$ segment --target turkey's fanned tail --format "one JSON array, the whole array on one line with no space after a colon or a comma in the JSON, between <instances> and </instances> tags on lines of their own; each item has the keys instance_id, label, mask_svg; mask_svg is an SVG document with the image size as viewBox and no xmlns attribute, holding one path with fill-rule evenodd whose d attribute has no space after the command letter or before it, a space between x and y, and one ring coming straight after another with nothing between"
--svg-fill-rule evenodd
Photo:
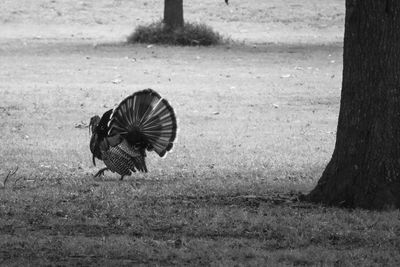
<instances>
[{"instance_id":1,"label":"turkey's fanned tail","mask_svg":"<svg viewBox=\"0 0 400 267\"><path fill-rule=\"evenodd\" d=\"M177 131L177 121L175 113L173 109L167 100L162 98L158 93L151 89L146 89L141 91L137 92L126 98L114 109L109 124L109 135L111 136L119 134L125 136L129 143L139 145L144 144L148 150L154 150L158 155L163 156L172 149L174 140L175 140Z\"/></svg>"}]
</instances>

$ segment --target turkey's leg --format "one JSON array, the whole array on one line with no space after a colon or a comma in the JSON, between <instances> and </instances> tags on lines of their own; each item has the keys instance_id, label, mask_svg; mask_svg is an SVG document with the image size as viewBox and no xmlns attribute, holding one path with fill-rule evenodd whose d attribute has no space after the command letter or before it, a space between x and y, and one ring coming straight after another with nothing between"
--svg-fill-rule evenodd
<instances>
[{"instance_id":1,"label":"turkey's leg","mask_svg":"<svg viewBox=\"0 0 400 267\"><path fill-rule=\"evenodd\" d=\"M103 173L107 170L110 170L106 167L101 169L93 176L95 177L99 177L103 175L105 174Z\"/></svg>"}]
</instances>

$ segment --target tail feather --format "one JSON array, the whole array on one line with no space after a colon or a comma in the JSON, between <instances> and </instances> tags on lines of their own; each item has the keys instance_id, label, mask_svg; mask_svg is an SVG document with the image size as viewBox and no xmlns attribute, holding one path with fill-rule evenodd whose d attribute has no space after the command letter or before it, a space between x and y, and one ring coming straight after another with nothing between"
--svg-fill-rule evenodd
<instances>
[{"instance_id":1,"label":"tail feather","mask_svg":"<svg viewBox=\"0 0 400 267\"><path fill-rule=\"evenodd\" d=\"M112 136L117 134L126 135L128 140L132 142L144 142L149 146L146 148L154 150L159 156L164 156L168 151L172 149L173 143L176 137L177 127L177 122L174 110L167 100L163 99L158 93L151 89L146 89L135 93L123 100L114 110L109 123L109 135Z\"/></svg>"}]
</instances>

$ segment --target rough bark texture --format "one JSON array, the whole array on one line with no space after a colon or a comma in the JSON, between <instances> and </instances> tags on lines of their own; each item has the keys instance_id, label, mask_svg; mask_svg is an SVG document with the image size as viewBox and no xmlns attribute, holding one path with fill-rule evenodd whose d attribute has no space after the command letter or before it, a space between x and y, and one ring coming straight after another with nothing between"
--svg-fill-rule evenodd
<instances>
[{"instance_id":1,"label":"rough bark texture","mask_svg":"<svg viewBox=\"0 0 400 267\"><path fill-rule=\"evenodd\" d=\"M400 0L346 0L346 9L343 66L343 77L340 109L335 147L332 157L316 187L307 197L312 201L332 205L373 209L385 209L400 208Z\"/></svg>"},{"instance_id":2,"label":"rough bark texture","mask_svg":"<svg viewBox=\"0 0 400 267\"><path fill-rule=\"evenodd\" d=\"M164 3L164 22L169 29L174 29L178 28L183 27L184 23L183 14L183 0L165 0Z\"/></svg>"}]
</instances>

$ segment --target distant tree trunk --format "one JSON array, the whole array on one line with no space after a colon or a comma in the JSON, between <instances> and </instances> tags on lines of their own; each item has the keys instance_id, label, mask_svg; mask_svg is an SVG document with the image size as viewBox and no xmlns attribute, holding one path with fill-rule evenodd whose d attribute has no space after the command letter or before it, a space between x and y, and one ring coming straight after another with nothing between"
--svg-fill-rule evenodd
<instances>
[{"instance_id":1,"label":"distant tree trunk","mask_svg":"<svg viewBox=\"0 0 400 267\"><path fill-rule=\"evenodd\" d=\"M164 22L170 29L174 29L178 28L183 27L184 23L183 14L183 0L164 0Z\"/></svg>"},{"instance_id":2,"label":"distant tree trunk","mask_svg":"<svg viewBox=\"0 0 400 267\"><path fill-rule=\"evenodd\" d=\"M317 185L306 198L314 202L350 207L360 207L370 209L385 209L400 208L400 0L346 0L345 34L344 41L343 68L343 77L341 99L335 148L331 159Z\"/></svg>"}]
</instances>

